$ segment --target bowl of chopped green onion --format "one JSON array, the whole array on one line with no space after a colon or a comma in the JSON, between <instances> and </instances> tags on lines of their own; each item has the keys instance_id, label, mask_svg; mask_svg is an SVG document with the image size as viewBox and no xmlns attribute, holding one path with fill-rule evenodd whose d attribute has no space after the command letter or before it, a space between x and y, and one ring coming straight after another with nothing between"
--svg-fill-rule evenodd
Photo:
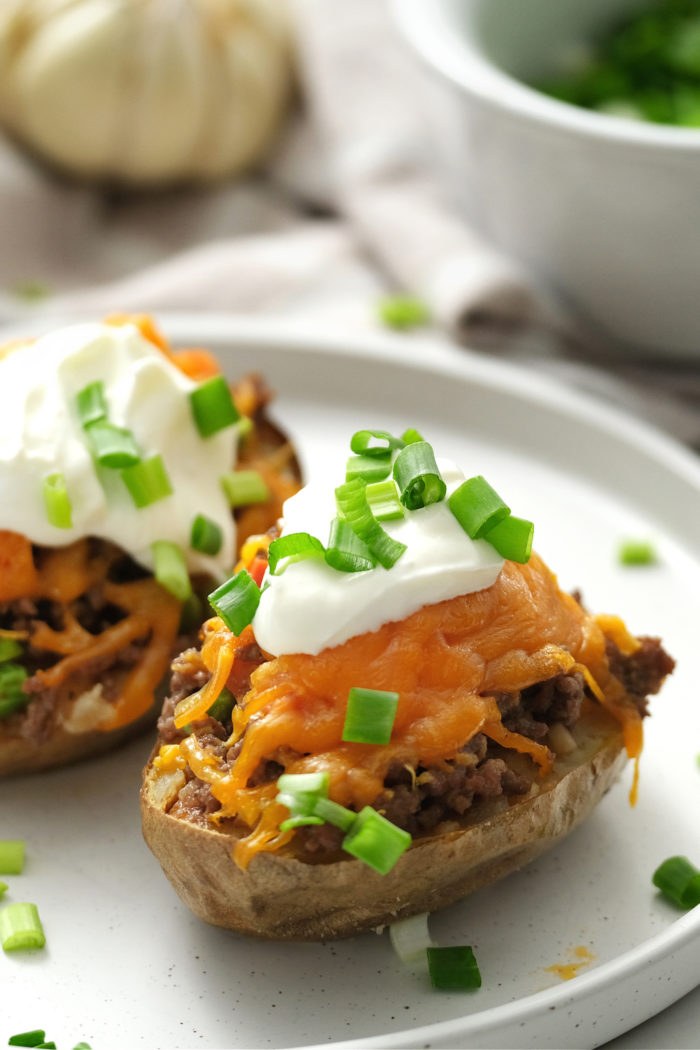
<instances>
[{"instance_id":1,"label":"bowl of chopped green onion","mask_svg":"<svg viewBox=\"0 0 700 1050\"><path fill-rule=\"evenodd\" d=\"M587 331L602 335L612 350L688 360L700 355L700 318L697 307L700 254L700 0L481 0L393 0L394 15L404 35L434 75L427 81L434 96L439 155L467 218L532 272Z\"/></svg>"}]
</instances>

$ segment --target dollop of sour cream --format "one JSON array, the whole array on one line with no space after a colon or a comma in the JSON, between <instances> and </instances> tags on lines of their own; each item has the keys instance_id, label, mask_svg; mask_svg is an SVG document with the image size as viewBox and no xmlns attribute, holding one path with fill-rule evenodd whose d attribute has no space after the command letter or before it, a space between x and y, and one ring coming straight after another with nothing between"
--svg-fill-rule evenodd
<instances>
[{"instance_id":1,"label":"dollop of sour cream","mask_svg":"<svg viewBox=\"0 0 700 1050\"><path fill-rule=\"evenodd\" d=\"M496 581L504 561L487 540L471 540L453 516L446 499L418 510L405 512L404 518L380 523L387 532L408 547L389 571L381 566L362 572L349 573L337 571L318 558L290 563L280 575L265 575L269 585L264 589L252 625L258 645L273 655L304 653L314 655L328 647L338 645L359 634L374 631L387 622L402 620L423 606L487 588ZM307 532L325 543L336 511L334 491L337 481L312 482L283 504L283 534ZM451 461L437 460L449 496L466 478Z\"/></svg>"},{"instance_id":2,"label":"dollop of sour cream","mask_svg":"<svg viewBox=\"0 0 700 1050\"><path fill-rule=\"evenodd\" d=\"M205 439L200 436L192 415L189 394L197 386L132 325L81 324L59 329L0 358L0 528L21 533L38 545L63 546L90 535L114 542L148 570L154 567L151 543L169 539L184 550L189 571L221 576L232 567L235 544L235 525L220 483L221 476L233 469L236 453L237 429L231 426ZM109 421L131 431L145 458L161 454L174 492L144 508L136 508L119 472L98 466L92 458L77 411L77 395L88 383L103 382ZM72 528L59 528L49 523L43 497L43 480L58 471L63 474L71 504ZM224 539L217 557L206 556L190 548L192 520L199 512L218 524Z\"/></svg>"}]
</instances>

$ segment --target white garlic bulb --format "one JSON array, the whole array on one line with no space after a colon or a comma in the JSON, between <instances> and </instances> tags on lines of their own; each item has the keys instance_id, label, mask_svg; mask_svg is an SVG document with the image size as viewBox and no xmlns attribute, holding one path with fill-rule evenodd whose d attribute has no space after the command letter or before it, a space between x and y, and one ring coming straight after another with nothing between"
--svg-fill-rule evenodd
<instances>
[{"instance_id":1,"label":"white garlic bulb","mask_svg":"<svg viewBox=\"0 0 700 1050\"><path fill-rule=\"evenodd\" d=\"M286 0L0 0L0 121L18 140L69 172L143 185L185 179L209 179L240 171L259 160L278 128L291 88L291 52Z\"/></svg>"}]
</instances>

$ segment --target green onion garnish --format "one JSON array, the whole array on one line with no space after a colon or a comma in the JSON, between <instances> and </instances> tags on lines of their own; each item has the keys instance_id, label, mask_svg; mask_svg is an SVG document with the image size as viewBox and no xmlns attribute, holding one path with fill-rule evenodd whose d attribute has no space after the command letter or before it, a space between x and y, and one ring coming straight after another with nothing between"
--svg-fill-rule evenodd
<instances>
[{"instance_id":1,"label":"green onion garnish","mask_svg":"<svg viewBox=\"0 0 700 1050\"><path fill-rule=\"evenodd\" d=\"M7 717L14 712L23 708L29 703L30 696L23 691L22 685L28 677L28 673L25 668L18 664L8 661L0 665L0 719Z\"/></svg>"},{"instance_id":2,"label":"green onion garnish","mask_svg":"<svg viewBox=\"0 0 700 1050\"><path fill-rule=\"evenodd\" d=\"M397 487L393 478L389 480L368 484L366 488L366 497L374 518L379 521L400 519L404 517L404 508L400 501Z\"/></svg>"},{"instance_id":3,"label":"green onion garnish","mask_svg":"<svg viewBox=\"0 0 700 1050\"><path fill-rule=\"evenodd\" d=\"M36 905L25 902L19 902L0 909L0 943L5 951L34 948L43 948L46 942L45 936Z\"/></svg>"},{"instance_id":4,"label":"green onion garnish","mask_svg":"<svg viewBox=\"0 0 700 1050\"><path fill-rule=\"evenodd\" d=\"M141 508L148 506L172 494L173 490L162 456L158 454L121 470L121 475L136 507Z\"/></svg>"},{"instance_id":5,"label":"green onion garnish","mask_svg":"<svg viewBox=\"0 0 700 1050\"><path fill-rule=\"evenodd\" d=\"M193 417L201 437L206 438L235 423L239 420L240 416L234 404L230 388L224 377L219 374L202 383L189 394Z\"/></svg>"},{"instance_id":6,"label":"green onion garnish","mask_svg":"<svg viewBox=\"0 0 700 1050\"><path fill-rule=\"evenodd\" d=\"M472 948L468 946L456 946L454 947L430 947L426 949L431 982L434 988L456 990L469 990L481 987L482 979Z\"/></svg>"},{"instance_id":7,"label":"green onion garnish","mask_svg":"<svg viewBox=\"0 0 700 1050\"><path fill-rule=\"evenodd\" d=\"M321 797L316 802L314 806L314 813L324 821L332 824L338 827L344 832L348 832L356 820L357 814L351 810L327 798Z\"/></svg>"},{"instance_id":8,"label":"green onion garnish","mask_svg":"<svg viewBox=\"0 0 700 1050\"><path fill-rule=\"evenodd\" d=\"M283 774L277 781L278 794L276 800L290 810L290 818L280 823L280 830L285 831L296 827L308 825L319 825L323 823L323 818L315 814L314 809L320 799L327 798L329 786L329 774L325 772L303 774Z\"/></svg>"},{"instance_id":9,"label":"green onion garnish","mask_svg":"<svg viewBox=\"0 0 700 1050\"><path fill-rule=\"evenodd\" d=\"M72 1050L91 1050L91 1045L83 1041L81 1041L74 1046Z\"/></svg>"},{"instance_id":10,"label":"green onion garnish","mask_svg":"<svg viewBox=\"0 0 700 1050\"><path fill-rule=\"evenodd\" d=\"M268 551L268 563L270 574L279 576L290 563L311 558L324 560L326 550L320 540L306 532L299 532L281 536L271 542Z\"/></svg>"},{"instance_id":11,"label":"green onion garnish","mask_svg":"<svg viewBox=\"0 0 700 1050\"><path fill-rule=\"evenodd\" d=\"M23 647L17 639L5 637L0 637L0 663L3 663L23 654Z\"/></svg>"},{"instance_id":12,"label":"green onion garnish","mask_svg":"<svg viewBox=\"0 0 700 1050\"><path fill-rule=\"evenodd\" d=\"M8 884L2 881L0 881L0 898L2 898L6 892L8 888Z\"/></svg>"},{"instance_id":13,"label":"green onion garnish","mask_svg":"<svg viewBox=\"0 0 700 1050\"><path fill-rule=\"evenodd\" d=\"M449 496L448 503L451 511L465 532L473 539L481 537L510 514L510 509L483 477L479 475L466 480Z\"/></svg>"},{"instance_id":14,"label":"green onion garnish","mask_svg":"<svg viewBox=\"0 0 700 1050\"><path fill-rule=\"evenodd\" d=\"M342 741L379 745L387 745L390 740L400 694L393 692L353 687L349 690L345 721L342 736Z\"/></svg>"},{"instance_id":15,"label":"green onion garnish","mask_svg":"<svg viewBox=\"0 0 700 1050\"><path fill-rule=\"evenodd\" d=\"M36 1050L57 1050L56 1042L52 1041L48 1041L37 1044Z\"/></svg>"},{"instance_id":16,"label":"green onion garnish","mask_svg":"<svg viewBox=\"0 0 700 1050\"><path fill-rule=\"evenodd\" d=\"M534 526L532 522L509 514L501 520L484 534L483 538L489 542L504 559L526 565L531 555L534 533Z\"/></svg>"},{"instance_id":17,"label":"green onion garnish","mask_svg":"<svg viewBox=\"0 0 700 1050\"><path fill-rule=\"evenodd\" d=\"M396 448L403 447L404 442L400 439L383 430L361 430L354 433L350 442L351 451L357 455L378 456L384 456L390 453Z\"/></svg>"},{"instance_id":18,"label":"green onion garnish","mask_svg":"<svg viewBox=\"0 0 700 1050\"><path fill-rule=\"evenodd\" d=\"M180 601L185 601L193 593L187 568L185 556L181 548L173 542L166 540L160 540L152 542L151 547L154 560L154 574L156 580Z\"/></svg>"},{"instance_id":19,"label":"green onion garnish","mask_svg":"<svg viewBox=\"0 0 700 1050\"><path fill-rule=\"evenodd\" d=\"M675 856L666 860L657 868L652 877L653 884L667 897L680 907L687 910L700 904L700 871L684 856Z\"/></svg>"},{"instance_id":20,"label":"green onion garnish","mask_svg":"<svg viewBox=\"0 0 700 1050\"><path fill-rule=\"evenodd\" d=\"M112 469L118 469L131 466L138 463L141 458L141 452L130 430L119 427L105 419L99 419L83 427L93 455L100 465Z\"/></svg>"},{"instance_id":21,"label":"green onion garnish","mask_svg":"<svg viewBox=\"0 0 700 1050\"><path fill-rule=\"evenodd\" d=\"M102 381L96 381L84 387L77 395L77 408L78 416L83 427L107 417L107 405L104 390L104 385Z\"/></svg>"},{"instance_id":22,"label":"green onion garnish","mask_svg":"<svg viewBox=\"0 0 700 1050\"><path fill-rule=\"evenodd\" d=\"M223 540L223 534L219 525L204 515L198 514L193 521L191 529L190 544L192 548L198 552L214 556L219 553Z\"/></svg>"},{"instance_id":23,"label":"green onion garnish","mask_svg":"<svg viewBox=\"0 0 700 1050\"><path fill-rule=\"evenodd\" d=\"M404 445L412 444L424 441L423 436L414 428L409 428L402 434L401 439Z\"/></svg>"},{"instance_id":24,"label":"green onion garnish","mask_svg":"<svg viewBox=\"0 0 700 1050\"><path fill-rule=\"evenodd\" d=\"M412 842L410 834L394 825L370 806L365 806L357 816L352 826L343 839L342 848L368 865L381 874L387 874Z\"/></svg>"},{"instance_id":25,"label":"green onion garnish","mask_svg":"<svg viewBox=\"0 0 700 1050\"><path fill-rule=\"evenodd\" d=\"M369 482L381 481L389 475L392 461L390 453L373 453L362 455L352 456L347 459L345 475L346 482L356 478Z\"/></svg>"},{"instance_id":26,"label":"green onion garnish","mask_svg":"<svg viewBox=\"0 0 700 1050\"><path fill-rule=\"evenodd\" d=\"M442 500L445 496L446 486L439 472L431 445L423 440L407 444L398 454L394 462L393 475L398 485L401 502L410 510L416 510Z\"/></svg>"},{"instance_id":27,"label":"green onion garnish","mask_svg":"<svg viewBox=\"0 0 700 1050\"><path fill-rule=\"evenodd\" d=\"M269 489L260 474L254 470L242 470L228 473L222 476L220 480L224 493L231 507L235 507L255 503L265 502L270 496Z\"/></svg>"},{"instance_id":28,"label":"green onion garnish","mask_svg":"<svg viewBox=\"0 0 700 1050\"><path fill-rule=\"evenodd\" d=\"M0 840L0 874L8 874L12 875L19 874L23 871L25 855L25 842L22 840Z\"/></svg>"},{"instance_id":29,"label":"green onion garnish","mask_svg":"<svg viewBox=\"0 0 700 1050\"><path fill-rule=\"evenodd\" d=\"M10 1037L7 1044L13 1046L34 1047L38 1047L45 1039L45 1030L32 1030L25 1032L16 1034Z\"/></svg>"},{"instance_id":30,"label":"green onion garnish","mask_svg":"<svg viewBox=\"0 0 700 1050\"><path fill-rule=\"evenodd\" d=\"M378 306L379 319L387 326L402 330L427 324L430 319L430 312L426 304L413 296L402 295L390 297L381 301Z\"/></svg>"},{"instance_id":31,"label":"green onion garnish","mask_svg":"<svg viewBox=\"0 0 700 1050\"><path fill-rule=\"evenodd\" d=\"M208 599L213 608L224 623L234 634L239 635L252 621L260 601L260 589L246 570L241 570L209 595Z\"/></svg>"},{"instance_id":32,"label":"green onion garnish","mask_svg":"<svg viewBox=\"0 0 700 1050\"><path fill-rule=\"evenodd\" d=\"M50 524L57 528L68 529L72 527L71 505L64 475L58 472L44 478L42 487L45 510Z\"/></svg>"},{"instance_id":33,"label":"green onion garnish","mask_svg":"<svg viewBox=\"0 0 700 1050\"><path fill-rule=\"evenodd\" d=\"M222 723L230 720L231 715L233 708L236 703L236 698L228 689L224 687L219 695L208 710L207 714L211 717Z\"/></svg>"},{"instance_id":34,"label":"green onion garnish","mask_svg":"<svg viewBox=\"0 0 700 1050\"><path fill-rule=\"evenodd\" d=\"M340 516L344 517L360 540L366 544L374 558L386 569L391 568L406 550L406 546L389 535L375 519L367 502L366 487L359 479L353 479L335 489L336 503Z\"/></svg>"},{"instance_id":35,"label":"green onion garnish","mask_svg":"<svg viewBox=\"0 0 700 1050\"><path fill-rule=\"evenodd\" d=\"M351 526L344 518L336 517L331 523L328 542L324 557L328 565L338 571L347 572L355 572L366 571L375 567L376 562L367 545L356 535Z\"/></svg>"},{"instance_id":36,"label":"green onion garnish","mask_svg":"<svg viewBox=\"0 0 700 1050\"><path fill-rule=\"evenodd\" d=\"M620 563L627 566L645 566L655 564L658 560L654 546L651 542L642 540L625 540L620 545L618 555Z\"/></svg>"}]
</instances>

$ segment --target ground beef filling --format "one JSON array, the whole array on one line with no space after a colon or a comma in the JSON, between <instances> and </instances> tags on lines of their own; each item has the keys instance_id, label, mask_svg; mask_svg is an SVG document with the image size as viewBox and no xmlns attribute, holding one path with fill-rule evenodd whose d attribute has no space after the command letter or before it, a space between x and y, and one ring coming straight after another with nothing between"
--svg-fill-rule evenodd
<instances>
[{"instance_id":1,"label":"ground beef filling","mask_svg":"<svg viewBox=\"0 0 700 1050\"><path fill-rule=\"evenodd\" d=\"M430 767L411 769L396 762L389 768L382 791L372 804L392 822L415 836L429 832L444 821L460 820L476 801L501 797L514 798L529 792L532 779L513 769L506 760L504 751L489 741L484 734L477 734L455 757ZM553 725L560 725L570 730L578 720L586 688L582 673L561 674L515 694L501 693L496 697L505 728L542 742ZM673 669L673 662L656 638L642 638L640 650L627 657L611 642L607 650L612 671L622 681L643 717L646 713L646 697L657 692L666 675ZM209 677L197 650L191 649L175 661L170 696L165 702L159 725L161 743L181 741L186 734L174 727L173 710L178 701L201 687ZM170 810L172 814L205 826L209 815L220 809L208 786L187 770L188 779ZM242 745L226 746L232 726L208 717L195 725L199 742L211 750L223 764L233 766ZM298 829L296 843L305 853L320 855L338 851L343 833L333 826L326 824ZM250 787L277 779L284 770L284 755L262 763L249 783Z\"/></svg>"}]
</instances>

